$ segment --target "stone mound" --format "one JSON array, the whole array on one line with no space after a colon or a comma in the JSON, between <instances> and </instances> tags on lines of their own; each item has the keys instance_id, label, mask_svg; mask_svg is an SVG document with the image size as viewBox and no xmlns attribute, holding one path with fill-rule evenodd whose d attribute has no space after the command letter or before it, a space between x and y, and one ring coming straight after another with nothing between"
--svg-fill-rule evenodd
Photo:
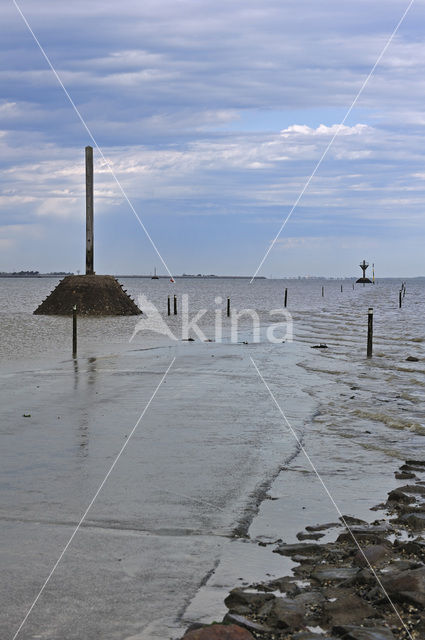
<instances>
[{"instance_id":1,"label":"stone mound","mask_svg":"<svg viewBox=\"0 0 425 640\"><path fill-rule=\"evenodd\" d=\"M138 315L142 313L133 300L123 289L119 282L111 275L71 275L64 278L34 312L34 314L47 315L62 315L67 316L72 315L74 305L76 305L78 315L99 316Z\"/></svg>"}]
</instances>

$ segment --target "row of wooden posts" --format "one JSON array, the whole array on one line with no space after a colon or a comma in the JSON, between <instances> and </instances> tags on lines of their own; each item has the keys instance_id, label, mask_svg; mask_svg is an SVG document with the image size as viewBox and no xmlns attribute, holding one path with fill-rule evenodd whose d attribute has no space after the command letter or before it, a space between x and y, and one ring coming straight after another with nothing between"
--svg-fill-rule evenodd
<instances>
[{"instance_id":1,"label":"row of wooden posts","mask_svg":"<svg viewBox=\"0 0 425 640\"><path fill-rule=\"evenodd\" d=\"M178 315L177 298L175 294L173 297L173 311L174 311L173 315ZM172 297L168 296L167 303L167 315L170 316L171 314L171 298ZM230 298L227 298L227 317L230 317L231 313Z\"/></svg>"},{"instance_id":2,"label":"row of wooden posts","mask_svg":"<svg viewBox=\"0 0 425 640\"><path fill-rule=\"evenodd\" d=\"M367 357L371 359L373 348L373 308L368 308L368 322L367 345ZM73 310L72 349L74 358L77 354L77 308L74 304ZM402 302L406 293L406 283L402 282L401 288L399 292L399 308L402 309ZM173 295L173 314L178 315L177 295ZM230 296L227 299L227 317L230 317L231 313L231 305ZM167 311L169 317L171 314L171 297L168 295L167 304ZM288 298L288 288L285 288L284 295L284 307L287 308ZM322 297L324 297L324 286L322 286ZM341 284L341 292L343 292L343 287Z\"/></svg>"}]
</instances>

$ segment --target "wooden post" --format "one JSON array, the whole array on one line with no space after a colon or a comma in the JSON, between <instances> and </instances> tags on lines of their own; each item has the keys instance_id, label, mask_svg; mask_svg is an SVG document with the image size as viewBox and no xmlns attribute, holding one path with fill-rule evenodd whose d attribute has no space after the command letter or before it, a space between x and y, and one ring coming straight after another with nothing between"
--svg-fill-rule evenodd
<instances>
[{"instance_id":1,"label":"wooden post","mask_svg":"<svg viewBox=\"0 0 425 640\"><path fill-rule=\"evenodd\" d=\"M324 286L322 286L322 297L324 297Z\"/></svg>"},{"instance_id":2,"label":"wooden post","mask_svg":"<svg viewBox=\"0 0 425 640\"><path fill-rule=\"evenodd\" d=\"M367 357L370 358L372 357L373 345L373 308L369 308L368 311L368 325L367 346Z\"/></svg>"},{"instance_id":3,"label":"wooden post","mask_svg":"<svg viewBox=\"0 0 425 640\"><path fill-rule=\"evenodd\" d=\"M174 297L174 315L177 315L177 299L175 294Z\"/></svg>"},{"instance_id":4,"label":"wooden post","mask_svg":"<svg viewBox=\"0 0 425 640\"><path fill-rule=\"evenodd\" d=\"M72 337L73 335L72 343L73 355L74 359L77 355L77 308L75 304L73 307L73 332Z\"/></svg>"},{"instance_id":5,"label":"wooden post","mask_svg":"<svg viewBox=\"0 0 425 640\"><path fill-rule=\"evenodd\" d=\"M94 214L93 201L93 148L88 145L85 149L86 190L86 275L94 275L94 239L93 218Z\"/></svg>"},{"instance_id":6,"label":"wooden post","mask_svg":"<svg viewBox=\"0 0 425 640\"><path fill-rule=\"evenodd\" d=\"M353 282L352 287L354 291L355 287L354 283Z\"/></svg>"},{"instance_id":7,"label":"wooden post","mask_svg":"<svg viewBox=\"0 0 425 640\"><path fill-rule=\"evenodd\" d=\"M168 296L167 305L168 316L172 315L171 314L171 309L170 296Z\"/></svg>"},{"instance_id":8,"label":"wooden post","mask_svg":"<svg viewBox=\"0 0 425 640\"><path fill-rule=\"evenodd\" d=\"M284 302L284 306L286 309L287 305L288 291L288 290L289 289L285 288Z\"/></svg>"},{"instance_id":9,"label":"wooden post","mask_svg":"<svg viewBox=\"0 0 425 640\"><path fill-rule=\"evenodd\" d=\"M341 294L343 291L343 285L341 285Z\"/></svg>"},{"instance_id":10,"label":"wooden post","mask_svg":"<svg viewBox=\"0 0 425 640\"><path fill-rule=\"evenodd\" d=\"M399 307L401 310L402 306L402 291L400 288L399 295Z\"/></svg>"},{"instance_id":11,"label":"wooden post","mask_svg":"<svg viewBox=\"0 0 425 640\"><path fill-rule=\"evenodd\" d=\"M230 317L230 299L228 296L227 301L227 317Z\"/></svg>"}]
</instances>

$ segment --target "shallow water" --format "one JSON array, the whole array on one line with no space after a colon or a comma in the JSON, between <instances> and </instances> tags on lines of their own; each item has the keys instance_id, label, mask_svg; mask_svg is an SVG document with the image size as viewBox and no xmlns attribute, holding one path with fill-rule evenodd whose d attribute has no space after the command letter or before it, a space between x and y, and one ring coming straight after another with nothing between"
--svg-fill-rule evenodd
<instances>
[{"instance_id":1,"label":"shallow water","mask_svg":"<svg viewBox=\"0 0 425 640\"><path fill-rule=\"evenodd\" d=\"M424 396L424 282L408 281L402 310L398 309L399 280L353 289L351 283L332 281L307 281L183 280L173 286L165 280L123 280L124 287L135 297L143 293L165 312L167 295L189 293L191 313L208 308L201 326L213 338L218 298L231 297L232 309L256 308L264 328L270 320L269 311L282 305L284 287L288 287L288 307L294 318L295 343L271 344L264 340L253 345L247 318L241 325L240 339L251 344L185 343L142 331L129 343L137 318L79 319L79 357L70 358L71 319L33 316L31 312L58 281L47 279L0 279L2 391L0 515L2 571L0 637L11 638L172 359L176 361L19 636L23 638L173 638L191 620L219 619L223 597L233 585L289 571L288 561L255 544L255 540L292 539L306 525L339 517L299 446L303 445L342 512L374 520L377 513L368 511L391 489L398 460L418 454L425 434ZM375 309L375 351L372 360L365 359L367 307ZM251 363L253 357L299 440L295 439ZM170 326L178 335L180 316L170 317ZM328 350L310 349L316 343L328 343ZM223 318L223 334L230 334L227 318ZM405 362L408 355L419 357L419 362ZM234 538L235 533L250 536L246 539Z\"/></svg>"}]
</instances>

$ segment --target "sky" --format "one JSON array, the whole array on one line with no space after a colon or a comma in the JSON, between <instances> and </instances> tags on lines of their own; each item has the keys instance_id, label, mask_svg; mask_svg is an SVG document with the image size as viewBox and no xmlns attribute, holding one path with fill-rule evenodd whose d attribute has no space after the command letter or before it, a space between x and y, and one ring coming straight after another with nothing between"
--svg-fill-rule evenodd
<instances>
[{"instance_id":1,"label":"sky","mask_svg":"<svg viewBox=\"0 0 425 640\"><path fill-rule=\"evenodd\" d=\"M69 4L43 0L16 0L132 205L126 200L99 151L95 148L95 270L99 273L132 274L167 273L137 217L143 223L171 273L203 273L253 275L410 2L406 0L323 0L119 0L74 0ZM264 263L258 275L278 277L303 275L344 276L360 275L359 261L374 262L377 276L425 276L425 1L416 0ZM85 234L84 147L93 143L12 1L2 0L0 30L0 271L31 269L42 271L83 271Z\"/></svg>"}]
</instances>

